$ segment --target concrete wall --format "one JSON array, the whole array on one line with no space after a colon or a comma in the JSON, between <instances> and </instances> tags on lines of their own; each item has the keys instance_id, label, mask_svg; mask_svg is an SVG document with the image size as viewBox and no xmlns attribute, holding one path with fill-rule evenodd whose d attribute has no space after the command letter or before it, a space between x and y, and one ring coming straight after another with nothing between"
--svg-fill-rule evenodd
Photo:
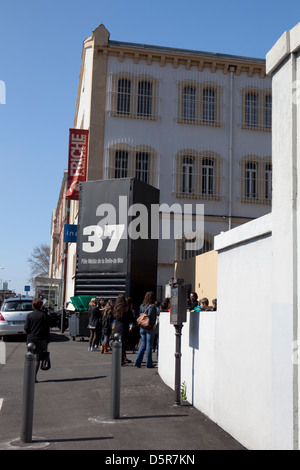
<instances>
[{"instance_id":1,"label":"concrete wall","mask_svg":"<svg viewBox=\"0 0 300 470\"><path fill-rule=\"evenodd\" d=\"M272 375L272 362L271 283L272 257L271 214L222 234L215 239L215 247L218 251L218 312L188 313L188 320L183 329L182 344L182 374L181 381L186 381L188 401L207 415L249 449L271 449L272 405L271 399ZM169 324L169 314L162 314L160 322L160 332L159 373L168 386L174 387L174 360L175 340L174 327Z\"/></svg>"},{"instance_id":2,"label":"concrete wall","mask_svg":"<svg viewBox=\"0 0 300 470\"><path fill-rule=\"evenodd\" d=\"M299 303L300 279L299 169L300 140L298 136L300 111L300 23L290 31L286 31L267 55L267 72L272 75L273 91L273 127L272 132L273 189L272 214L266 216L215 237L215 248L218 252L218 311L211 317L200 313L199 321L191 315L183 331L183 367L182 380L186 380L192 393L188 391L188 399L249 449L282 450L299 450L299 339L300 311ZM169 368L171 352L165 349L166 331L170 348L172 335L167 319L163 317L160 331L165 328L160 346L160 358L159 373L169 384L174 371ZM198 348L191 347L190 334L195 335ZM167 371L163 361L168 358L169 362ZM191 321L196 323L191 328Z\"/></svg>"}]
</instances>

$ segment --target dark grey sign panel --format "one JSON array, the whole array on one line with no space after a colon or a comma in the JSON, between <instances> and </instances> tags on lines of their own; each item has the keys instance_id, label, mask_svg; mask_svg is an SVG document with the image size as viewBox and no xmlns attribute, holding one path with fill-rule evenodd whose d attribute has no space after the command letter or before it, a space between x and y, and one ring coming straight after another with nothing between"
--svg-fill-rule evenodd
<instances>
[{"instance_id":1,"label":"dark grey sign panel","mask_svg":"<svg viewBox=\"0 0 300 470\"><path fill-rule=\"evenodd\" d=\"M96 181L81 183L80 197L79 223L77 237L77 272L127 273L128 242L126 230L130 187L128 180L109 180L107 181Z\"/></svg>"},{"instance_id":2,"label":"dark grey sign panel","mask_svg":"<svg viewBox=\"0 0 300 470\"><path fill-rule=\"evenodd\" d=\"M118 293L123 293L127 296L131 296L139 305L148 290L156 291L158 242L158 236L151 236L157 232L155 228L158 223L158 216L152 220L151 213L152 206L158 208L159 200L159 190L147 184L133 178L85 182L81 184L79 204L79 219L77 235L77 264L75 282L75 295L95 295L107 298L117 297Z\"/></svg>"}]
</instances>

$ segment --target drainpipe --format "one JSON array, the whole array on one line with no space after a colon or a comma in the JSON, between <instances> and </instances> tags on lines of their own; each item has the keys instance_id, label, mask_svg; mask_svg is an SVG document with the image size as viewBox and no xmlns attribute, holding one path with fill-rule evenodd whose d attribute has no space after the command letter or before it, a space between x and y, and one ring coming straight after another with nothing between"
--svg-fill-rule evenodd
<instances>
[{"instance_id":1,"label":"drainpipe","mask_svg":"<svg viewBox=\"0 0 300 470\"><path fill-rule=\"evenodd\" d=\"M229 69L230 75L230 90L229 107L230 111L229 126L229 174L228 183L229 187L228 194L228 229L230 230L232 227L232 179L233 157L233 86L235 67L231 66Z\"/></svg>"}]
</instances>

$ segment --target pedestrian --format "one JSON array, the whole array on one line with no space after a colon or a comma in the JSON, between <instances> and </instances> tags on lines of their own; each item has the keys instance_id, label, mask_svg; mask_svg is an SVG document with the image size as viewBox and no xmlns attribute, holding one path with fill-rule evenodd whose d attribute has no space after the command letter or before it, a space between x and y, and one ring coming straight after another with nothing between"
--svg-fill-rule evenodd
<instances>
[{"instance_id":1,"label":"pedestrian","mask_svg":"<svg viewBox=\"0 0 300 470\"><path fill-rule=\"evenodd\" d=\"M104 310L102 318L102 323L103 341L101 347L101 353L110 354L108 350L109 344L109 340L111 335L112 329L113 316L112 311L112 306L108 303L104 309Z\"/></svg>"},{"instance_id":2,"label":"pedestrian","mask_svg":"<svg viewBox=\"0 0 300 470\"><path fill-rule=\"evenodd\" d=\"M105 299L101 297L98 303L99 315L99 320L98 325L96 328L96 336L95 347L97 348L101 346L103 340L102 323L103 314L105 309Z\"/></svg>"},{"instance_id":3,"label":"pedestrian","mask_svg":"<svg viewBox=\"0 0 300 470\"><path fill-rule=\"evenodd\" d=\"M114 330L114 334L118 334L121 336L122 346L122 365L131 361L127 359L126 354L126 343L128 338L129 332L129 326L132 321L131 311L129 311L127 302L125 296L121 293L117 298L113 310L113 314L115 322Z\"/></svg>"},{"instance_id":4,"label":"pedestrian","mask_svg":"<svg viewBox=\"0 0 300 470\"><path fill-rule=\"evenodd\" d=\"M150 321L151 329L146 329L140 326L140 333L142 341L141 345L138 351L134 365L140 368L142 363L145 351L146 351L146 368L152 368L154 367L152 359L152 350L153 346L154 332L153 328L156 322L156 313L157 311L155 303L155 297L154 292L148 291L145 296L144 300L140 308L140 314L147 312Z\"/></svg>"},{"instance_id":5,"label":"pedestrian","mask_svg":"<svg viewBox=\"0 0 300 470\"><path fill-rule=\"evenodd\" d=\"M157 358L158 356L159 338L159 325L160 307L160 303L157 301L155 301L155 305L157 310L156 315L156 322L153 328L154 332L153 345L153 352L154 354L157 350Z\"/></svg>"},{"instance_id":6,"label":"pedestrian","mask_svg":"<svg viewBox=\"0 0 300 470\"><path fill-rule=\"evenodd\" d=\"M97 348L95 347L97 339L97 335L99 330L100 314L98 306L98 303L96 298L92 298L89 304L88 315L89 322L88 324L88 328L90 331L89 346L88 351L97 351Z\"/></svg>"},{"instance_id":7,"label":"pedestrian","mask_svg":"<svg viewBox=\"0 0 300 470\"><path fill-rule=\"evenodd\" d=\"M201 299L200 300L200 304L201 310L205 310L204 311L208 310L209 302L207 298L205 297Z\"/></svg>"},{"instance_id":8,"label":"pedestrian","mask_svg":"<svg viewBox=\"0 0 300 470\"><path fill-rule=\"evenodd\" d=\"M198 300L198 296L196 292L191 292L190 297L190 301L188 307L189 310L192 311L197 307L199 306Z\"/></svg>"},{"instance_id":9,"label":"pedestrian","mask_svg":"<svg viewBox=\"0 0 300 470\"><path fill-rule=\"evenodd\" d=\"M43 303L42 299L37 298L33 300L32 305L33 311L28 314L26 318L24 329L27 334L27 344L34 343L36 347L35 352L37 360L35 381L37 382L37 376L42 358L43 352L47 350L50 339L50 321L49 317L46 313L42 311Z\"/></svg>"}]
</instances>

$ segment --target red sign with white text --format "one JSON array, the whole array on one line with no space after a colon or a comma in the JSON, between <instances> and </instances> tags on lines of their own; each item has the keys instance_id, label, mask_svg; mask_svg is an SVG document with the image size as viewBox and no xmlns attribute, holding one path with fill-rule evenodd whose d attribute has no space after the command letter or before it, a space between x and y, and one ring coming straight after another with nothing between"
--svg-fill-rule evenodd
<instances>
[{"instance_id":1,"label":"red sign with white text","mask_svg":"<svg viewBox=\"0 0 300 470\"><path fill-rule=\"evenodd\" d=\"M68 173L68 187L66 197L68 199L79 200L79 183L86 181L87 177L87 167L88 145L88 141L89 131L80 129L69 129L69 150Z\"/></svg>"}]
</instances>

